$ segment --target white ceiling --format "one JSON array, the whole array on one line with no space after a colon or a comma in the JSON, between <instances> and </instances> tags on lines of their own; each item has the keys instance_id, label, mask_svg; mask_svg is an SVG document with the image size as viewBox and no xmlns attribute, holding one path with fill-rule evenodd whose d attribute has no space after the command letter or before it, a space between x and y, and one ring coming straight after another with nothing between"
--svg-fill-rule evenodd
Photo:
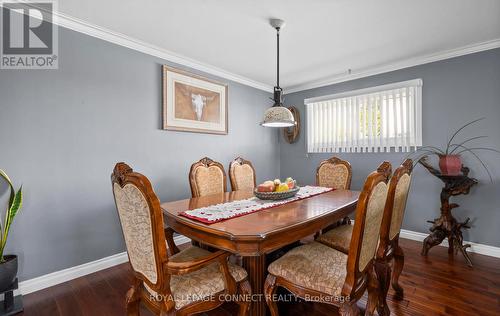
<instances>
[{"instance_id":1,"label":"white ceiling","mask_svg":"<svg viewBox=\"0 0 500 316\"><path fill-rule=\"evenodd\" d=\"M284 19L287 23L281 34L281 85L286 88L296 89L301 86L346 75L348 69L355 73L470 45L500 39L500 0L494 0L332 0L237 0L105 0L59 0L59 10L64 14L158 47L188 58L270 86L275 85L275 31L268 25L268 19L274 17Z\"/></svg>"}]
</instances>

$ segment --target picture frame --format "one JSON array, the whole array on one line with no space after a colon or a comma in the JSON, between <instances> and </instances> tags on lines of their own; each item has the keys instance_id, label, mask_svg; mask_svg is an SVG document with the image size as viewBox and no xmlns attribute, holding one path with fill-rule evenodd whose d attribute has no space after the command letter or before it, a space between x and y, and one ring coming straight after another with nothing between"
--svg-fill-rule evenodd
<instances>
[{"instance_id":1,"label":"picture frame","mask_svg":"<svg viewBox=\"0 0 500 316\"><path fill-rule=\"evenodd\" d=\"M162 68L163 102L163 130L217 134L224 135L228 134L228 85L197 75L165 65Z\"/></svg>"}]
</instances>

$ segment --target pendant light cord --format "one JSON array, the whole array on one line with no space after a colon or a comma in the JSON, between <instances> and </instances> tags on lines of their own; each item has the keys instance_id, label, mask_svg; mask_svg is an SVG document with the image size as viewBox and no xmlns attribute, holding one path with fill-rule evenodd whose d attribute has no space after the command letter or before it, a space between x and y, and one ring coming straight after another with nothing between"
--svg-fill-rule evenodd
<instances>
[{"instance_id":1,"label":"pendant light cord","mask_svg":"<svg viewBox=\"0 0 500 316\"><path fill-rule=\"evenodd\" d=\"M277 86L279 89L279 42L280 28L278 27L276 28L277 32Z\"/></svg>"}]
</instances>

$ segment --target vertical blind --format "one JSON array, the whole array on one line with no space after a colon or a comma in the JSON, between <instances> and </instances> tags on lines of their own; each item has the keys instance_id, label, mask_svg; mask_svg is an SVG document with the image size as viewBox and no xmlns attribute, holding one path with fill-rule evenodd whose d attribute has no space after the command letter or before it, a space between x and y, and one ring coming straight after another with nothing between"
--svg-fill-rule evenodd
<instances>
[{"instance_id":1,"label":"vertical blind","mask_svg":"<svg viewBox=\"0 0 500 316\"><path fill-rule=\"evenodd\" d=\"M421 110L422 98L422 79L417 79L408 81L320 97L305 100L307 120L307 153L336 152L390 152L391 148L395 151L409 152L422 144Z\"/></svg>"}]
</instances>

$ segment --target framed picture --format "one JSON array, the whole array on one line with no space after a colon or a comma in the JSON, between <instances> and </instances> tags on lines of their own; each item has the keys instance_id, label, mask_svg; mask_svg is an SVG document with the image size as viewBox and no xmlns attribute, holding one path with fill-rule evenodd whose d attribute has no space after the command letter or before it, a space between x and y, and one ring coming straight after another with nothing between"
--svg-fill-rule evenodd
<instances>
[{"instance_id":1,"label":"framed picture","mask_svg":"<svg viewBox=\"0 0 500 316\"><path fill-rule=\"evenodd\" d=\"M228 89L227 85L163 65L163 129L169 130L221 134L227 134L228 130L228 110L227 101Z\"/></svg>"}]
</instances>

